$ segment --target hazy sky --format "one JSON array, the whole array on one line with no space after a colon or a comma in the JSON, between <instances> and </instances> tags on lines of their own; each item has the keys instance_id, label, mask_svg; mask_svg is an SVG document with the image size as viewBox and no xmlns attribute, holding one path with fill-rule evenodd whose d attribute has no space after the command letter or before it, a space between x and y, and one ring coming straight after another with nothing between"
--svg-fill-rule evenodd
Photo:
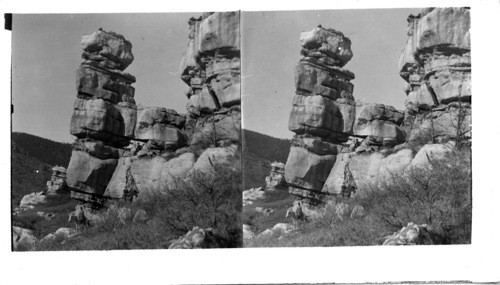
<instances>
[{"instance_id":1,"label":"hazy sky","mask_svg":"<svg viewBox=\"0 0 500 285\"><path fill-rule=\"evenodd\" d=\"M407 38L406 31L407 17L412 13L418 13L420 9L372 9L368 10L335 10L288 12L259 12L243 13L242 18L243 73L244 79L243 95L244 127L280 138L291 138L293 133L288 130L288 121L294 94L294 68L300 58L300 46L299 37L301 32L311 30L319 24L341 31L352 40L353 59L343 67L354 72L356 77L352 82L354 86L354 97L369 102L388 104L403 110L406 95L403 91L404 83L398 72L398 60Z\"/></svg>"},{"instance_id":2,"label":"hazy sky","mask_svg":"<svg viewBox=\"0 0 500 285\"><path fill-rule=\"evenodd\" d=\"M71 142L75 139L68 133L73 106L76 96L75 73L81 61L81 49L80 42L82 35L92 33L100 27L123 34L132 44L135 61L125 70L137 77L135 98L137 103L147 106L161 106L184 112L187 100L184 94L186 86L181 80L178 74L179 63L187 44L188 19L200 13L164 13L160 14L74 14L14 15L12 39L12 92L15 111L12 120L13 131L25 132L59 141ZM319 24L340 30L351 39L354 57L345 67L355 73L354 96L365 101L390 104L402 109L405 96L402 79L398 75L397 64L400 52L406 41L406 17L412 13L417 13L420 9L390 9L386 10L333 10L290 12L242 12L242 59L244 127L278 137L289 138L292 134L287 127L288 118L294 93L294 68L300 57L299 36L301 32L310 30Z\"/></svg>"}]
</instances>

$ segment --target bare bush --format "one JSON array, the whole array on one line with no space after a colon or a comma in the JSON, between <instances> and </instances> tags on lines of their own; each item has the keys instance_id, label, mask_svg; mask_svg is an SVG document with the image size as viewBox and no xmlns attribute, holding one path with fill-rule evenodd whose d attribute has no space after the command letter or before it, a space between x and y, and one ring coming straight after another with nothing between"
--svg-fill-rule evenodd
<instances>
[{"instance_id":1,"label":"bare bush","mask_svg":"<svg viewBox=\"0 0 500 285\"><path fill-rule=\"evenodd\" d=\"M470 243L472 206L471 199L471 177L470 150L455 150L442 160L437 161L430 159L432 167L409 169L402 177L394 177L394 181L382 187L382 193L373 192L367 199L370 210L387 229L398 230L410 222L430 225L436 233L442 236L446 243Z\"/></svg>"}]
</instances>

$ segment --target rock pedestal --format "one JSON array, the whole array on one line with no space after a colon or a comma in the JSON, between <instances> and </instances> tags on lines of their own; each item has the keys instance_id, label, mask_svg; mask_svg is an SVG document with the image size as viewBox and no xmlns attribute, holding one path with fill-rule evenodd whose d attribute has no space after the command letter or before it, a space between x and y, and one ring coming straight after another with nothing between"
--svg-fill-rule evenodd
<instances>
[{"instance_id":1,"label":"rock pedestal","mask_svg":"<svg viewBox=\"0 0 500 285\"><path fill-rule=\"evenodd\" d=\"M72 197L84 201L101 203L104 199L103 195L107 185L116 167L123 146L127 146L134 137L134 130L136 122L136 107L134 99L135 89L130 85L136 81L133 76L123 71L133 61L132 46L122 35L100 29L92 34L82 36L82 63L78 69L76 75L77 98L74 105L74 109L69 132L78 138L73 145L73 151L66 175L67 183L71 191Z\"/></svg>"},{"instance_id":2,"label":"rock pedestal","mask_svg":"<svg viewBox=\"0 0 500 285\"><path fill-rule=\"evenodd\" d=\"M332 29L328 29L318 26L311 31L302 33L300 39L302 56L295 70L295 85L296 89L289 120L289 129L296 134L293 139L290 153L285 166L285 177L291 193L303 199L309 199L321 193L323 185L327 178L329 173L335 162L341 143L346 142L352 133L356 114L353 94L353 85L350 81L354 78L354 73L342 68L352 57L351 41L340 32Z\"/></svg>"}]
</instances>

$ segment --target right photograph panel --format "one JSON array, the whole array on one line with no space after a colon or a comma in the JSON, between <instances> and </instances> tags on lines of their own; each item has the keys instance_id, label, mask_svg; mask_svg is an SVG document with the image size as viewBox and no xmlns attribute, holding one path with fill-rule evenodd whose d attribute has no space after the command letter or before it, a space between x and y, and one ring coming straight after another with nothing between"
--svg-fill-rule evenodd
<instances>
[{"instance_id":1,"label":"right photograph panel","mask_svg":"<svg viewBox=\"0 0 500 285\"><path fill-rule=\"evenodd\" d=\"M471 80L470 9L466 7L438 8L249 12L241 13L242 83L243 203L242 219L245 247L290 247L403 245L470 244L472 216L471 135Z\"/></svg>"}]
</instances>

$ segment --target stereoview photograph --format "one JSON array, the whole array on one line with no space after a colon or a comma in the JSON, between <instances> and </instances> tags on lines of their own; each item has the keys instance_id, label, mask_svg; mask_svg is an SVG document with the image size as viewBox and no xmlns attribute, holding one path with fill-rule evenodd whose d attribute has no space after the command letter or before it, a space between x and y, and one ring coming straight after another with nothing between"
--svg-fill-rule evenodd
<instances>
[{"instance_id":1,"label":"stereoview photograph","mask_svg":"<svg viewBox=\"0 0 500 285\"><path fill-rule=\"evenodd\" d=\"M242 185L240 130L240 12L177 14L135 14L13 15L12 43L12 102L14 110L12 124L12 247L14 251L140 249L226 248L242 246L242 227L240 222Z\"/></svg>"},{"instance_id":2,"label":"stereoview photograph","mask_svg":"<svg viewBox=\"0 0 500 285\"><path fill-rule=\"evenodd\" d=\"M471 103L470 8L426 8L417 9L338 10L324 11L256 12L242 13L243 103L243 161L244 183L242 220L245 247L281 247L470 244L472 211L471 195Z\"/></svg>"},{"instance_id":3,"label":"stereoview photograph","mask_svg":"<svg viewBox=\"0 0 500 285\"><path fill-rule=\"evenodd\" d=\"M472 223L470 9L466 7L289 11L123 14L14 14L12 24L12 234L12 251L269 247L322 247L345 246L470 244Z\"/></svg>"}]
</instances>

